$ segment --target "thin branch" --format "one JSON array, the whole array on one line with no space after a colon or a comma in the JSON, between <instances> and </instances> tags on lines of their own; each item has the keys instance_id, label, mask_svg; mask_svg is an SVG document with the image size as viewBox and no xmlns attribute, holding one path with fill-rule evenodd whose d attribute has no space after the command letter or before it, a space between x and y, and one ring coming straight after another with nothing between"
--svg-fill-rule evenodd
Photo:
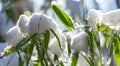
<instances>
[{"instance_id":1,"label":"thin branch","mask_svg":"<svg viewBox=\"0 0 120 66\"><path fill-rule=\"evenodd\" d=\"M88 25L83 25L78 27L77 28L76 26L74 30L78 30L82 28L90 28L92 26ZM64 30L63 32L70 32L72 30L66 29L68 30Z\"/></svg>"}]
</instances>

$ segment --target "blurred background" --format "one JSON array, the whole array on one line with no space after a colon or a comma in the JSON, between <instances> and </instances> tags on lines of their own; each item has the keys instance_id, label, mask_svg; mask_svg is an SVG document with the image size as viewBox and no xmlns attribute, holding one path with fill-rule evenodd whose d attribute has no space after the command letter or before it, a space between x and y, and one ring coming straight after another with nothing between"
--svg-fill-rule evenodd
<instances>
[{"instance_id":1,"label":"blurred background","mask_svg":"<svg viewBox=\"0 0 120 66\"><path fill-rule=\"evenodd\" d=\"M0 0L0 42L5 42L4 38L7 31L16 24L18 19L21 14L25 14L26 13L28 14L36 12L42 13L50 4L50 2L53 0ZM81 24L84 23L86 22L84 22L87 17L88 16L86 16L89 10L92 9L103 10L101 11L106 12L112 10L119 9L120 7L120 0L56 0L59 6L70 16L71 16L75 23ZM50 8L46 11L46 14L54 18L54 20L60 25L58 26L62 26L61 29L66 29L62 25L57 19Z\"/></svg>"}]
</instances>

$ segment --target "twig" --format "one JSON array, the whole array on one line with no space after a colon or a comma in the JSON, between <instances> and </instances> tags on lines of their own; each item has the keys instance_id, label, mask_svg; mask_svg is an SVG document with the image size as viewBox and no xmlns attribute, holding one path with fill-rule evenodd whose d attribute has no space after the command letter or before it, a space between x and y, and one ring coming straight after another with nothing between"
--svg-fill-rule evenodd
<instances>
[{"instance_id":1,"label":"twig","mask_svg":"<svg viewBox=\"0 0 120 66\"><path fill-rule=\"evenodd\" d=\"M78 30L82 28L90 28L92 26L88 25L83 25L78 27L77 28L76 26L74 30ZM63 32L68 32L72 30L66 29L68 30L64 30Z\"/></svg>"}]
</instances>

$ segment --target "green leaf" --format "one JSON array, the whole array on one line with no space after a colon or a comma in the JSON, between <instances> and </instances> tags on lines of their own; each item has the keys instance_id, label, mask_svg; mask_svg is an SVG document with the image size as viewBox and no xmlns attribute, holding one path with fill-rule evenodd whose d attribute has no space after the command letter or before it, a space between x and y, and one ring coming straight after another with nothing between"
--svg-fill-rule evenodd
<instances>
[{"instance_id":1,"label":"green leaf","mask_svg":"<svg viewBox=\"0 0 120 66\"><path fill-rule=\"evenodd\" d=\"M73 55L72 59L71 66L76 66L77 65L77 61L79 56L79 53L77 53Z\"/></svg>"},{"instance_id":2,"label":"green leaf","mask_svg":"<svg viewBox=\"0 0 120 66\"><path fill-rule=\"evenodd\" d=\"M74 29L74 26L71 19L70 18L64 11L65 10L63 10L58 6L54 4L52 4L52 8L54 12L61 22L70 30Z\"/></svg>"},{"instance_id":3,"label":"green leaf","mask_svg":"<svg viewBox=\"0 0 120 66\"><path fill-rule=\"evenodd\" d=\"M40 37L36 37L36 40L39 41L35 44L36 46L38 57L38 63L39 61L41 65L46 66L48 65L48 60L47 62L48 58L46 58L47 53L46 55L47 52L46 47L45 49L44 42L43 41L38 38Z\"/></svg>"},{"instance_id":4,"label":"green leaf","mask_svg":"<svg viewBox=\"0 0 120 66\"><path fill-rule=\"evenodd\" d=\"M46 50L47 50L50 38L50 34L49 30L46 30L44 34L44 46Z\"/></svg>"},{"instance_id":5,"label":"green leaf","mask_svg":"<svg viewBox=\"0 0 120 66\"><path fill-rule=\"evenodd\" d=\"M38 62L42 63L40 64L43 65L44 65L44 59L45 55L44 46L41 45L44 43L39 43L34 45L36 45L36 47L38 54Z\"/></svg>"},{"instance_id":6,"label":"green leaf","mask_svg":"<svg viewBox=\"0 0 120 66\"><path fill-rule=\"evenodd\" d=\"M68 56L70 56L71 52L71 40L69 39L67 39L67 43L68 51Z\"/></svg>"},{"instance_id":7,"label":"green leaf","mask_svg":"<svg viewBox=\"0 0 120 66\"><path fill-rule=\"evenodd\" d=\"M44 60L45 66L48 66L48 62L46 58L44 56Z\"/></svg>"},{"instance_id":8,"label":"green leaf","mask_svg":"<svg viewBox=\"0 0 120 66\"><path fill-rule=\"evenodd\" d=\"M35 38L32 38L31 43L24 49L25 53L26 62L26 66L28 66L32 55L35 43L36 43Z\"/></svg>"},{"instance_id":9,"label":"green leaf","mask_svg":"<svg viewBox=\"0 0 120 66\"><path fill-rule=\"evenodd\" d=\"M19 66L24 66L24 61L23 61L19 51L18 50L19 62Z\"/></svg>"},{"instance_id":10,"label":"green leaf","mask_svg":"<svg viewBox=\"0 0 120 66\"><path fill-rule=\"evenodd\" d=\"M22 41L17 44L16 49L18 49L19 47L19 49L26 44L28 43L26 42L28 42L33 38L38 35L37 33L32 35L31 35L24 39Z\"/></svg>"},{"instance_id":11,"label":"green leaf","mask_svg":"<svg viewBox=\"0 0 120 66\"><path fill-rule=\"evenodd\" d=\"M114 55L113 54L113 43L110 49L110 56Z\"/></svg>"},{"instance_id":12,"label":"green leaf","mask_svg":"<svg viewBox=\"0 0 120 66\"><path fill-rule=\"evenodd\" d=\"M91 66L95 65L93 63L93 61L94 60L90 61L91 59L87 56L82 53L81 54L84 58L89 64Z\"/></svg>"},{"instance_id":13,"label":"green leaf","mask_svg":"<svg viewBox=\"0 0 120 66\"><path fill-rule=\"evenodd\" d=\"M64 66L63 62L60 62L60 66Z\"/></svg>"},{"instance_id":14,"label":"green leaf","mask_svg":"<svg viewBox=\"0 0 120 66\"><path fill-rule=\"evenodd\" d=\"M105 30L104 37L105 35L106 43L106 44L107 49L111 40L112 34L112 28L111 30L108 26Z\"/></svg>"},{"instance_id":15,"label":"green leaf","mask_svg":"<svg viewBox=\"0 0 120 66\"><path fill-rule=\"evenodd\" d=\"M93 58L94 54L94 45L95 44L94 40L95 42L94 37L92 30L91 32L89 31L87 32L89 36L90 46L90 51L92 55Z\"/></svg>"},{"instance_id":16,"label":"green leaf","mask_svg":"<svg viewBox=\"0 0 120 66\"><path fill-rule=\"evenodd\" d=\"M58 56L56 55L54 55L54 61L58 60Z\"/></svg>"},{"instance_id":17,"label":"green leaf","mask_svg":"<svg viewBox=\"0 0 120 66\"><path fill-rule=\"evenodd\" d=\"M34 62L34 66L41 66L41 63L40 62L36 62L35 64Z\"/></svg>"},{"instance_id":18,"label":"green leaf","mask_svg":"<svg viewBox=\"0 0 120 66\"><path fill-rule=\"evenodd\" d=\"M19 50L25 45L33 38L38 34L34 34L34 35L29 36L20 41L16 46L12 46L6 49L6 50L2 56L0 56L1 59L3 57L9 55Z\"/></svg>"},{"instance_id":19,"label":"green leaf","mask_svg":"<svg viewBox=\"0 0 120 66\"><path fill-rule=\"evenodd\" d=\"M5 56L10 55L10 54L15 52L16 50L15 46L10 46L12 47L8 47L2 55L1 57L0 55L0 58L3 58Z\"/></svg>"},{"instance_id":20,"label":"green leaf","mask_svg":"<svg viewBox=\"0 0 120 66\"><path fill-rule=\"evenodd\" d=\"M118 66L120 66L120 38L118 34L114 34L114 39L113 40L114 44L113 47L114 55L117 65Z\"/></svg>"},{"instance_id":21,"label":"green leaf","mask_svg":"<svg viewBox=\"0 0 120 66\"><path fill-rule=\"evenodd\" d=\"M120 54L120 40L118 35L116 34L114 34L114 41L113 39L114 44L114 48L115 54Z\"/></svg>"},{"instance_id":22,"label":"green leaf","mask_svg":"<svg viewBox=\"0 0 120 66\"><path fill-rule=\"evenodd\" d=\"M106 25L97 23L97 27L99 32L101 32L105 30L107 26Z\"/></svg>"},{"instance_id":23,"label":"green leaf","mask_svg":"<svg viewBox=\"0 0 120 66\"><path fill-rule=\"evenodd\" d=\"M120 54L118 55L119 54L115 54L115 58L117 65L118 66L120 66Z\"/></svg>"},{"instance_id":24,"label":"green leaf","mask_svg":"<svg viewBox=\"0 0 120 66\"><path fill-rule=\"evenodd\" d=\"M60 49L62 50L62 49L61 45L60 40L55 31L51 29L50 30L55 36L58 41Z\"/></svg>"}]
</instances>

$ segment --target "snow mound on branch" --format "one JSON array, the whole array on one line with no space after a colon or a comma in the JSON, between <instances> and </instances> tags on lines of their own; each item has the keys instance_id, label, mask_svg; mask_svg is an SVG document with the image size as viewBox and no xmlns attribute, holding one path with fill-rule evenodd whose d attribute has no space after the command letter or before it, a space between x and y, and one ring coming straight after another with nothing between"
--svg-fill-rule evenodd
<instances>
[{"instance_id":1,"label":"snow mound on branch","mask_svg":"<svg viewBox=\"0 0 120 66\"><path fill-rule=\"evenodd\" d=\"M33 13L30 19L30 20L27 25L28 25L29 29L29 32L32 34L38 33L38 31L43 32L46 30L50 29L50 28L54 30L57 30L57 25L55 21L50 17L44 14L42 15L38 13L34 13L34 15ZM39 28L39 30L37 29ZM38 26L39 24L39 27Z\"/></svg>"},{"instance_id":2,"label":"snow mound on branch","mask_svg":"<svg viewBox=\"0 0 120 66\"><path fill-rule=\"evenodd\" d=\"M72 38L71 43L72 46L71 46L74 51L77 52L83 51L87 52L87 51L89 47L89 41L88 34L86 32L82 32L76 35Z\"/></svg>"}]
</instances>

